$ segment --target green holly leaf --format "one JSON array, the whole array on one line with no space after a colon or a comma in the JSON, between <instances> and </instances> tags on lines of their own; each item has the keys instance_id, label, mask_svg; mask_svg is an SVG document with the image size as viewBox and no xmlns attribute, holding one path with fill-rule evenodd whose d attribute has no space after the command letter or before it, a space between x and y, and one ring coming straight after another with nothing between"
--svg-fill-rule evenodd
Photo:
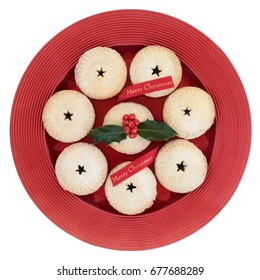
<instances>
[{"instance_id":1,"label":"green holly leaf","mask_svg":"<svg viewBox=\"0 0 260 280\"><path fill-rule=\"evenodd\" d=\"M119 142L122 140L126 139L127 135L125 134L122 126L112 125L106 125L101 127L94 129L93 128L89 134L89 136L93 139L94 143L95 144L96 144L100 142L105 142L103 143L109 144L113 142Z\"/></svg>"},{"instance_id":2,"label":"green holly leaf","mask_svg":"<svg viewBox=\"0 0 260 280\"><path fill-rule=\"evenodd\" d=\"M170 126L163 122L153 121L149 120L145 120L147 121L141 122L138 126L138 135L150 141L165 141L169 139L177 134L177 132L173 130Z\"/></svg>"}]
</instances>

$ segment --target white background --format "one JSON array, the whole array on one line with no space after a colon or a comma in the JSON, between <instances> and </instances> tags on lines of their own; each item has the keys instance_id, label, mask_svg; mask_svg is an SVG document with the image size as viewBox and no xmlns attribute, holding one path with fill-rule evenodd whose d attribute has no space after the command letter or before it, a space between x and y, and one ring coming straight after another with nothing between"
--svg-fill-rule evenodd
<instances>
[{"instance_id":1,"label":"white background","mask_svg":"<svg viewBox=\"0 0 260 280\"><path fill-rule=\"evenodd\" d=\"M106 279L110 277L68 277L56 276L57 269L63 265L71 268L78 266L93 268L115 266L120 267L148 269L153 266L205 266L205 273L200 277L189 277L189 279L237 279L259 279L259 258L260 244L259 240L260 190L258 174L260 150L259 117L260 102L259 79L260 49L259 30L260 22L257 1L253 0L242 1L170 0L126 0L122 1L108 0L87 1L79 0L11 1L0 1L0 30L1 34L0 69L0 145L1 149L0 158L1 189L0 198L0 213L1 217L0 234L0 252L1 258L0 275L1 279L78 279ZM33 203L23 187L17 174L12 158L9 141L9 129L10 111L17 86L22 75L31 60L44 44L61 30L78 20L97 13L122 8L130 8L147 9L165 13L181 19L199 29L214 41L227 55L235 67L246 89L251 109L253 128L252 148L247 168L236 192L225 208L207 225L186 239L162 248L137 252L128 252L104 249L87 244L69 235L48 220ZM153 279L175 279L174 277L154 276ZM145 279L149 277L142 276L134 279ZM180 279L186 279L183 275Z\"/></svg>"}]
</instances>

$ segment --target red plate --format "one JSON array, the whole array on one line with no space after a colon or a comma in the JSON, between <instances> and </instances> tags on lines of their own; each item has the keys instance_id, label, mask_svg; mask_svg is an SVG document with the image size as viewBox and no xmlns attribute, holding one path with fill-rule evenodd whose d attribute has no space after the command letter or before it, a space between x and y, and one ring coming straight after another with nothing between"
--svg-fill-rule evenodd
<instances>
[{"instance_id":1,"label":"red plate","mask_svg":"<svg viewBox=\"0 0 260 280\"><path fill-rule=\"evenodd\" d=\"M235 191L243 174L249 154L251 135L250 113L247 98L242 84L233 66L225 55L209 38L193 27L175 18L155 12L140 10L121 10L103 13L84 19L66 28L49 41L39 52L32 61L25 72L18 87L13 105L10 130L13 156L19 175L26 190L34 202L47 217L58 226L75 237L91 244L107 248L122 250L139 250L155 248L175 242L186 237L199 229L213 219L229 200ZM206 154L209 163L209 167L206 179L202 186L193 192L183 195L172 194L158 184L158 196L156 202L148 211L136 216L127 216L118 213L110 207L106 200L103 187L94 194L83 197L79 197L63 190L58 184L54 170L54 164L58 154L68 145L53 140L46 134L42 124L41 115L44 104L55 91L62 89L78 89L74 80L73 69L81 54L88 49L98 46L109 46L119 51L129 65L135 53L142 47L155 44L162 45L173 50L181 60L184 72L182 81L179 87L186 85L194 85L203 88L211 94L216 106L216 124L204 135L192 141ZM131 99L148 107L152 112L156 120L161 120L161 109L165 98L153 99L144 96ZM109 108L115 104L115 98L103 101L92 100L97 114L95 127L101 125L104 115ZM108 158L109 170L122 161L138 157L121 155L101 143L100 147ZM156 143L152 143L145 152L153 148ZM83 141L91 141L87 136Z\"/></svg>"}]
</instances>

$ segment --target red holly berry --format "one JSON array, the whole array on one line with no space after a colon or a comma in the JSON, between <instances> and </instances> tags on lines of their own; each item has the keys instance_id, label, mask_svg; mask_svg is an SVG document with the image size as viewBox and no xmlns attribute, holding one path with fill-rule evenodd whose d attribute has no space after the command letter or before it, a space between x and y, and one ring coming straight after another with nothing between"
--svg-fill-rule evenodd
<instances>
[{"instance_id":1,"label":"red holly berry","mask_svg":"<svg viewBox=\"0 0 260 280\"><path fill-rule=\"evenodd\" d=\"M127 136L130 136L128 137L132 139L138 136L136 135L138 134L133 133L131 133Z\"/></svg>"},{"instance_id":2,"label":"red holly berry","mask_svg":"<svg viewBox=\"0 0 260 280\"><path fill-rule=\"evenodd\" d=\"M127 120L123 120L122 125L124 126L128 126L129 125L129 121Z\"/></svg>"},{"instance_id":3,"label":"red holly berry","mask_svg":"<svg viewBox=\"0 0 260 280\"><path fill-rule=\"evenodd\" d=\"M138 119L136 119L136 115L132 113L133 114L124 114L122 118L122 124L124 128L124 132L129 136L129 138L133 139L133 138L137 137L138 127L137 127L139 124L140 123Z\"/></svg>"},{"instance_id":4,"label":"red holly berry","mask_svg":"<svg viewBox=\"0 0 260 280\"><path fill-rule=\"evenodd\" d=\"M140 120L136 119L132 122L134 122L135 126L138 126L140 122L138 121Z\"/></svg>"},{"instance_id":5,"label":"red holly berry","mask_svg":"<svg viewBox=\"0 0 260 280\"><path fill-rule=\"evenodd\" d=\"M134 122L130 121L129 121L128 125L130 128L134 128L135 126Z\"/></svg>"},{"instance_id":6,"label":"red holly berry","mask_svg":"<svg viewBox=\"0 0 260 280\"><path fill-rule=\"evenodd\" d=\"M128 120L129 119L129 115L128 114L124 114L126 115L123 115L122 119L124 120Z\"/></svg>"},{"instance_id":7,"label":"red holly berry","mask_svg":"<svg viewBox=\"0 0 260 280\"><path fill-rule=\"evenodd\" d=\"M133 121L133 120L137 119L136 118L135 114L129 114L128 119Z\"/></svg>"},{"instance_id":8,"label":"red holly berry","mask_svg":"<svg viewBox=\"0 0 260 280\"><path fill-rule=\"evenodd\" d=\"M124 128L124 132L127 134L129 134L131 129L130 128L129 126L125 126Z\"/></svg>"},{"instance_id":9,"label":"red holly berry","mask_svg":"<svg viewBox=\"0 0 260 280\"><path fill-rule=\"evenodd\" d=\"M135 127L131 129L130 132L132 134L137 134L138 130L138 129L139 128Z\"/></svg>"}]
</instances>

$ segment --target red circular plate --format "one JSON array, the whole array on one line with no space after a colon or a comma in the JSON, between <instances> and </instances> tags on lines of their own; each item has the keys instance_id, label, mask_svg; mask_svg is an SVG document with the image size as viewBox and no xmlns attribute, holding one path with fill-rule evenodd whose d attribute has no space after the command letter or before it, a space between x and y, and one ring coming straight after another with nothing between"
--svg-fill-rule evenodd
<instances>
[{"instance_id":1,"label":"red circular plate","mask_svg":"<svg viewBox=\"0 0 260 280\"><path fill-rule=\"evenodd\" d=\"M18 87L13 105L10 125L12 152L19 175L27 192L43 213L58 226L72 235L88 243L107 248L122 250L139 250L155 248L175 242L195 232L211 220L226 204L236 190L245 168L250 148L251 132L250 112L244 88L233 66L223 52L209 38L193 27L175 18L155 12L140 10L122 10L103 13L84 19L66 28L49 41L39 52L32 61L25 72ZM171 193L158 184L158 195L155 203L150 209L140 215L128 216L118 213L110 207L106 200L103 187L95 193L87 196L81 197L66 192L58 184L54 170L54 163L60 152L68 145L54 140L45 133L41 117L44 104L55 91L62 89L78 89L74 80L73 69L81 54L88 49L98 46L109 46L119 51L127 63L128 67L135 53L142 47L156 44L171 48L181 60L183 68L183 79L179 86L192 85L204 88L213 98L216 108L216 120L214 126L204 135L192 141L207 155L209 167L206 179L200 187L189 194L181 195ZM147 106L152 112L156 120L162 120L161 111L165 98L153 99L143 96L131 100ZM122 161L134 159L142 154L131 156L121 155L101 143L100 147L108 159L109 170ZM115 104L115 98L103 101L92 100L97 115L95 127L100 126L107 110ZM156 143L152 143L143 153L153 148ZM83 141L91 141L87 136Z\"/></svg>"}]
</instances>

